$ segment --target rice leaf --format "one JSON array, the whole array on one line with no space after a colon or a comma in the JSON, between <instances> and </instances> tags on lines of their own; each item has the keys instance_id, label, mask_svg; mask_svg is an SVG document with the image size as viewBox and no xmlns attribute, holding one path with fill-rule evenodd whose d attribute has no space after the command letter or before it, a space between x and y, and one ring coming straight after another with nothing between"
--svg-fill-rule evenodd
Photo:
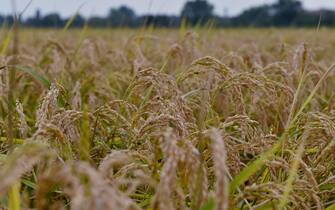
<instances>
[{"instance_id":1,"label":"rice leaf","mask_svg":"<svg viewBox=\"0 0 335 210\"><path fill-rule=\"evenodd\" d=\"M27 73L30 75L37 81L42 85L49 89L50 85L51 87L51 82L50 82L45 78L37 72L38 71L30 67L23 66L17 65L16 68L17 69L20 71Z\"/></svg>"}]
</instances>

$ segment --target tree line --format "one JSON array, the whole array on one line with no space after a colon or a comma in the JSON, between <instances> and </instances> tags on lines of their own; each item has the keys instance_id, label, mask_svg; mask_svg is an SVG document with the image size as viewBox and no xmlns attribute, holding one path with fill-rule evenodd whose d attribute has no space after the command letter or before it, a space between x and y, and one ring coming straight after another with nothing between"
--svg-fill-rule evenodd
<instances>
[{"instance_id":1,"label":"tree line","mask_svg":"<svg viewBox=\"0 0 335 210\"><path fill-rule=\"evenodd\" d=\"M179 16L167 15L138 15L130 8L126 6L122 6L118 8L113 8L109 11L108 15L104 17L96 16L85 18L79 14L74 17L71 21L71 27L82 27L86 24L91 27L140 27L145 26L168 27L178 27L182 24L186 24L189 26L205 25L210 23L215 26L220 27L291 27L314 27L321 24L323 26L335 26L335 11L329 10L307 11L299 0L279 0L275 3L249 8L238 15L233 17L223 17L214 14L214 6L205 0L191 0L186 2ZM20 18L20 24L27 27L42 27L40 28L51 27L57 28L64 27L69 22L70 18L63 19L60 15L56 13L48 14L43 16L38 9L34 16L24 19ZM0 16L0 25L9 25L13 24L13 16Z\"/></svg>"}]
</instances>

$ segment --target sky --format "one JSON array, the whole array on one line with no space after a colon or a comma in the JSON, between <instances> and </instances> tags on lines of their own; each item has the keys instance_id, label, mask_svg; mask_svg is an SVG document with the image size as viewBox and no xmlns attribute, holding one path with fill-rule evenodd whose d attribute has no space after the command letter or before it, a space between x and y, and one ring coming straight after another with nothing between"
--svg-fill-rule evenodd
<instances>
[{"instance_id":1,"label":"sky","mask_svg":"<svg viewBox=\"0 0 335 210\"><path fill-rule=\"evenodd\" d=\"M80 8L80 13L87 17L94 15L98 15L102 16L106 15L111 7L118 7L122 5L126 5L134 9L137 14L145 14L149 13L154 14L179 14L183 6L187 0L33 0L31 4L24 14L25 17L35 14L36 9L40 9L43 14L54 12L60 13L62 17L67 17L73 15ZM219 15L227 14L225 11L228 11L228 15L232 16L238 14L245 9L249 7L266 3L270 4L277 0L207 0L215 6L215 13ZM320 8L335 9L335 0L302 0L302 1L306 9L318 9ZM0 14L10 14L12 10L12 5L11 0L0 0ZM16 0L18 11L23 10L30 0Z\"/></svg>"}]
</instances>

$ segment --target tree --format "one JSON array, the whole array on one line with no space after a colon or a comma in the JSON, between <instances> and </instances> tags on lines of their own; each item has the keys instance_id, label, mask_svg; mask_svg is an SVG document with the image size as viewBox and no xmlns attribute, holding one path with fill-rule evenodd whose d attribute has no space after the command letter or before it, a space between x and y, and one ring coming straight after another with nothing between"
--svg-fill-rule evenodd
<instances>
[{"instance_id":1,"label":"tree","mask_svg":"<svg viewBox=\"0 0 335 210\"><path fill-rule=\"evenodd\" d=\"M4 17L0 15L0 25L1 27L4 23Z\"/></svg>"},{"instance_id":2,"label":"tree","mask_svg":"<svg viewBox=\"0 0 335 210\"><path fill-rule=\"evenodd\" d=\"M120 8L116 9L111 9L108 17L109 23L113 26L119 27L124 26L132 26L136 17L136 16L135 12L131 9L125 6L121 6Z\"/></svg>"},{"instance_id":3,"label":"tree","mask_svg":"<svg viewBox=\"0 0 335 210\"><path fill-rule=\"evenodd\" d=\"M271 5L265 5L251 8L246 10L240 15L236 17L232 20L234 26L259 26L263 27L270 26L288 26L292 25L297 24L297 20L298 18L300 23L306 16L303 9L301 2L296 0L280 0L276 3Z\"/></svg>"},{"instance_id":4,"label":"tree","mask_svg":"<svg viewBox=\"0 0 335 210\"><path fill-rule=\"evenodd\" d=\"M214 7L205 0L196 0L194 1L188 1L184 6L182 10L181 17L185 19L186 19L187 22L193 25L199 24L203 24L205 23L212 18L213 18L213 11Z\"/></svg>"},{"instance_id":5,"label":"tree","mask_svg":"<svg viewBox=\"0 0 335 210\"><path fill-rule=\"evenodd\" d=\"M273 5L274 12L273 19L273 24L276 26L287 26L292 24L295 20L299 13L301 13L303 10L302 4L300 1L294 0L279 0L279 2L277 4Z\"/></svg>"},{"instance_id":6,"label":"tree","mask_svg":"<svg viewBox=\"0 0 335 210\"><path fill-rule=\"evenodd\" d=\"M233 26L254 26L261 27L270 26L272 22L271 21L271 7L267 5L263 5L265 6L260 6L251 8L246 10L240 15L234 18L232 18L232 22Z\"/></svg>"},{"instance_id":7,"label":"tree","mask_svg":"<svg viewBox=\"0 0 335 210\"><path fill-rule=\"evenodd\" d=\"M38 8L35 12L35 16L33 17L28 18L25 23L27 26L32 27L41 27L41 13L39 9Z\"/></svg>"},{"instance_id":8,"label":"tree","mask_svg":"<svg viewBox=\"0 0 335 210\"><path fill-rule=\"evenodd\" d=\"M43 17L40 21L40 26L45 27L54 27L58 28L63 26L64 25L64 21L62 19L59 14L55 13L50 13L52 14L49 14Z\"/></svg>"},{"instance_id":9,"label":"tree","mask_svg":"<svg viewBox=\"0 0 335 210\"><path fill-rule=\"evenodd\" d=\"M152 15L146 15L142 17L141 18L140 25L150 26L161 27L178 27L179 23L179 17L177 16L159 15L154 16Z\"/></svg>"},{"instance_id":10,"label":"tree","mask_svg":"<svg viewBox=\"0 0 335 210\"><path fill-rule=\"evenodd\" d=\"M94 16L94 17L89 18L88 23L89 26L97 28L102 28L107 27L107 22L106 18Z\"/></svg>"},{"instance_id":11,"label":"tree","mask_svg":"<svg viewBox=\"0 0 335 210\"><path fill-rule=\"evenodd\" d=\"M36 21L40 21L41 17L41 12L38 8L35 13L35 17Z\"/></svg>"},{"instance_id":12,"label":"tree","mask_svg":"<svg viewBox=\"0 0 335 210\"><path fill-rule=\"evenodd\" d=\"M85 18L79 14L77 15L76 15L72 21L71 26L72 27L77 28L79 27L83 27L85 24ZM69 19L65 19L64 22L65 23L69 21Z\"/></svg>"}]
</instances>

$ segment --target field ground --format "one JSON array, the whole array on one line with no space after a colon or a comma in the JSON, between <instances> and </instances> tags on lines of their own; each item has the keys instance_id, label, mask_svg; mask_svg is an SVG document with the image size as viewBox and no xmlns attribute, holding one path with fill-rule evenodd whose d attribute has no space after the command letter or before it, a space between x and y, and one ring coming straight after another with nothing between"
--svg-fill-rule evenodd
<instances>
[{"instance_id":1,"label":"field ground","mask_svg":"<svg viewBox=\"0 0 335 210\"><path fill-rule=\"evenodd\" d=\"M93 30L89 29L64 31L40 30L24 30L20 31L19 52L17 56L11 54L13 34L4 29L0 32L0 196L0 209L73 209L77 210L120 209L155 209L159 210L182 209L206 210L247 209L335 209L335 69L335 30L329 29L229 29L225 30L203 29L181 30L154 30L150 29L128 30ZM8 118L13 118L14 145L7 144ZM8 72L16 70L14 89L8 88ZM15 101L8 101L7 93L14 94ZM11 105L15 111L8 115Z\"/></svg>"}]
</instances>

